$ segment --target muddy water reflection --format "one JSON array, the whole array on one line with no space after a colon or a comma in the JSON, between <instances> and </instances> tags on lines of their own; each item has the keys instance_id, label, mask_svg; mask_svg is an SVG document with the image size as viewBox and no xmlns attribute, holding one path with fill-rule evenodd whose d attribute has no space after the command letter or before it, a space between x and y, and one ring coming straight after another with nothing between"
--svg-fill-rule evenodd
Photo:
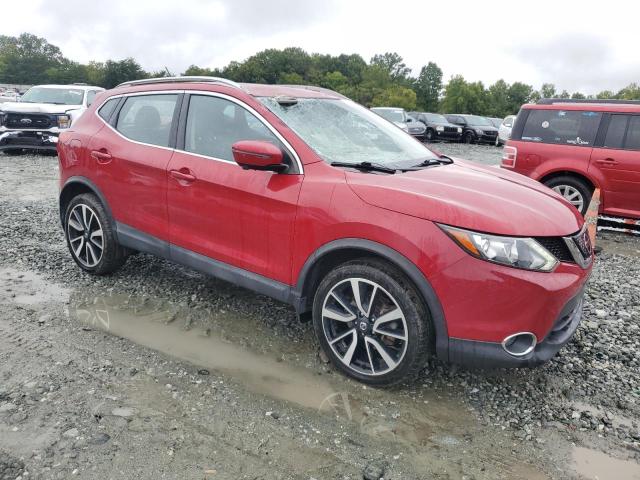
<instances>
[{"instance_id":1,"label":"muddy water reflection","mask_svg":"<svg viewBox=\"0 0 640 480\"><path fill-rule=\"evenodd\" d=\"M640 464L634 462L630 460L621 460L610 456L604 453L599 451L581 447L576 447L573 452L573 461L577 472L586 479L593 480L603 480L607 479L626 480L640 480Z\"/></svg>"},{"instance_id":2,"label":"muddy water reflection","mask_svg":"<svg viewBox=\"0 0 640 480\"><path fill-rule=\"evenodd\" d=\"M320 375L318 371L297 366L292 360L281 361L274 356L283 354L295 358L286 340L272 335L267 341L273 345L273 357L240 346L223 338L205 324L193 324L188 309L166 304L161 300L114 295L84 298L74 295L71 300L70 313L84 324L187 361L228 375L252 391L319 411L350 423L356 423L364 434L383 435L414 446L431 445L449 446L461 443L473 420L470 414L459 403L432 398L418 401L383 391L371 389L337 376ZM251 332L256 336L256 328L247 328L254 320L237 317L227 312L218 321L223 322L226 336L238 338ZM259 343L268 339L252 338L248 341ZM313 351L313 345L307 345L309 351ZM237 336L228 331L235 329Z\"/></svg>"}]
</instances>

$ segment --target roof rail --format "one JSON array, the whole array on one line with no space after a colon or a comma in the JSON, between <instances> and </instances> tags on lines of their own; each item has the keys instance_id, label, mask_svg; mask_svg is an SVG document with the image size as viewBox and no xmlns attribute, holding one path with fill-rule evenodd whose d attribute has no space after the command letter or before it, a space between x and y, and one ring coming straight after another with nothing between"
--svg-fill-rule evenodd
<instances>
[{"instance_id":1,"label":"roof rail","mask_svg":"<svg viewBox=\"0 0 640 480\"><path fill-rule=\"evenodd\" d=\"M236 88L241 88L239 84L233 81L224 78L207 76L179 76L177 77L163 77L144 79L130 81L119 84L115 88L127 86L133 86L163 83L215 83L222 84Z\"/></svg>"},{"instance_id":2,"label":"roof rail","mask_svg":"<svg viewBox=\"0 0 640 480\"><path fill-rule=\"evenodd\" d=\"M579 103L590 104L617 104L640 105L640 100L632 100L610 99L573 99L551 98L544 98L537 101L537 104L546 105L551 105L561 103L574 103L581 104Z\"/></svg>"}]
</instances>

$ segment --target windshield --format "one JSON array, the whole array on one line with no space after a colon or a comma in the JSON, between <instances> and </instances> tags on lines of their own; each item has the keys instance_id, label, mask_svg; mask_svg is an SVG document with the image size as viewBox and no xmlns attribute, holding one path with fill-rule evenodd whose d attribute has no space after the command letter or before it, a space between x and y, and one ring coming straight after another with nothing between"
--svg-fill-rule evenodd
<instances>
[{"instance_id":1,"label":"windshield","mask_svg":"<svg viewBox=\"0 0 640 480\"><path fill-rule=\"evenodd\" d=\"M403 110L395 109L372 109L372 111L386 119L392 122L406 122L405 112Z\"/></svg>"},{"instance_id":2,"label":"windshield","mask_svg":"<svg viewBox=\"0 0 640 480\"><path fill-rule=\"evenodd\" d=\"M449 123L447 119L442 115L436 114L426 114L427 120L431 122L438 123Z\"/></svg>"},{"instance_id":3,"label":"windshield","mask_svg":"<svg viewBox=\"0 0 640 480\"><path fill-rule=\"evenodd\" d=\"M21 100L22 102L33 103L44 103L64 105L81 105L83 101L84 91L80 89L59 88L39 87L33 87L27 91Z\"/></svg>"},{"instance_id":4,"label":"windshield","mask_svg":"<svg viewBox=\"0 0 640 480\"><path fill-rule=\"evenodd\" d=\"M479 126L493 126L492 124L487 118L473 115L471 115L466 117L467 121L470 125Z\"/></svg>"},{"instance_id":5,"label":"windshield","mask_svg":"<svg viewBox=\"0 0 640 480\"><path fill-rule=\"evenodd\" d=\"M294 131L326 162L346 162L351 163L368 162L381 164L393 168L400 168L414 165L418 162L438 157L431 151L398 128L369 110L349 100L337 99L298 99L296 104L281 105L275 98L263 97L258 99Z\"/></svg>"}]
</instances>

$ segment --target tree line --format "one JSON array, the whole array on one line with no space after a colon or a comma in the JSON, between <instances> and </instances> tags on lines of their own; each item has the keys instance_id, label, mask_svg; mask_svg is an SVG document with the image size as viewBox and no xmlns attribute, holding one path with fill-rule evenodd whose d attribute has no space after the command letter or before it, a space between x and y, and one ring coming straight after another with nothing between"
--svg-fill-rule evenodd
<instances>
[{"instance_id":1,"label":"tree line","mask_svg":"<svg viewBox=\"0 0 640 480\"><path fill-rule=\"evenodd\" d=\"M557 91L552 83L543 84L540 90L521 82L508 83L501 79L487 87L481 81L471 82L456 74L444 84L442 71L434 61L422 67L416 78L398 53L389 52L375 55L368 62L358 54L331 55L305 52L302 48L292 47L283 49L266 49L241 62L233 61L224 67L212 69L191 65L182 75L218 76L239 82L278 84L311 84L335 90L366 106L395 106L411 110L464 113L500 117L516 113L522 104L552 97L581 99L592 98L640 100L640 85L633 83L617 92L606 90L591 97L578 92ZM175 75L167 69L147 72L134 58L82 64L64 57L60 49L43 38L27 33L16 37L0 35L0 83L31 84L56 83L60 84L83 83L111 88L125 81Z\"/></svg>"}]
</instances>

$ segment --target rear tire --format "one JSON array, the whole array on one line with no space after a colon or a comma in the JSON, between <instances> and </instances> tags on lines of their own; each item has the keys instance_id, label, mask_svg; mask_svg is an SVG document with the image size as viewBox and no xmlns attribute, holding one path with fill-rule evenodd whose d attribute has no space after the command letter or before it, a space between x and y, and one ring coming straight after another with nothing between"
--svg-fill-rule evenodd
<instances>
[{"instance_id":1,"label":"rear tire","mask_svg":"<svg viewBox=\"0 0 640 480\"><path fill-rule=\"evenodd\" d=\"M462 138L462 142L466 144L470 144L474 143L475 137L473 133L469 132L468 132L464 134Z\"/></svg>"},{"instance_id":2,"label":"rear tire","mask_svg":"<svg viewBox=\"0 0 640 480\"><path fill-rule=\"evenodd\" d=\"M100 200L94 194L84 193L73 198L67 206L64 218L64 229L68 247L73 259L80 268L89 273L97 275L105 275L113 272L122 266L126 260L126 251L118 244L114 228Z\"/></svg>"},{"instance_id":3,"label":"rear tire","mask_svg":"<svg viewBox=\"0 0 640 480\"><path fill-rule=\"evenodd\" d=\"M346 375L364 383L377 386L389 386L409 379L415 376L425 364L428 356L431 352L434 338L430 315L422 300L411 283L395 269L380 261L364 258L340 265L327 274L315 292L313 307L313 322L316 335L323 350L336 368Z\"/></svg>"},{"instance_id":4,"label":"rear tire","mask_svg":"<svg viewBox=\"0 0 640 480\"><path fill-rule=\"evenodd\" d=\"M592 187L585 181L577 177L567 175L563 175L546 180L544 184L555 191L569 201L583 216L586 212L592 197Z\"/></svg>"}]
</instances>

